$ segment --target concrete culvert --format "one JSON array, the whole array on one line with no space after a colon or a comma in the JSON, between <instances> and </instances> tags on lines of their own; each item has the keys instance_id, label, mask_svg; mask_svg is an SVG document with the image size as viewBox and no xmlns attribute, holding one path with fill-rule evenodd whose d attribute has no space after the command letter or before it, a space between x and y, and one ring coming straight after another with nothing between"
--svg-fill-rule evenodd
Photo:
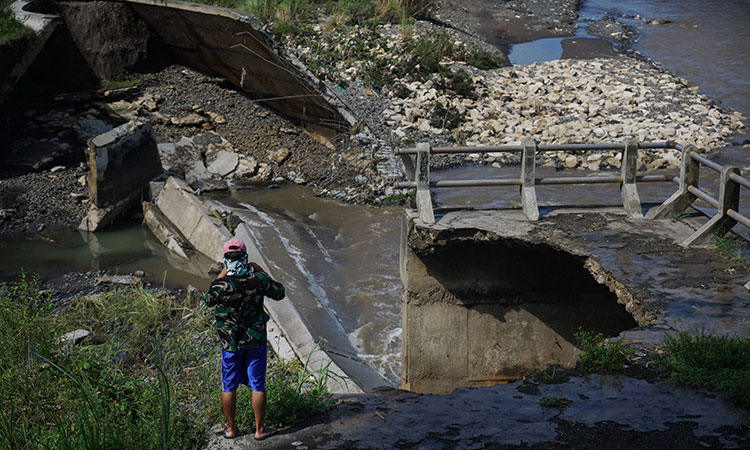
<instances>
[{"instance_id":1,"label":"concrete culvert","mask_svg":"<svg viewBox=\"0 0 750 450\"><path fill-rule=\"evenodd\" d=\"M412 228L402 247L402 278L405 287L404 302L402 387L409 390L428 393L447 393L458 387L491 385L511 379L517 379L555 364L569 368L575 366L578 354L574 333L580 328L613 336L639 325L610 290L596 281L585 265L587 258L571 254L544 243L533 243L472 229L434 231Z\"/></svg>"}]
</instances>

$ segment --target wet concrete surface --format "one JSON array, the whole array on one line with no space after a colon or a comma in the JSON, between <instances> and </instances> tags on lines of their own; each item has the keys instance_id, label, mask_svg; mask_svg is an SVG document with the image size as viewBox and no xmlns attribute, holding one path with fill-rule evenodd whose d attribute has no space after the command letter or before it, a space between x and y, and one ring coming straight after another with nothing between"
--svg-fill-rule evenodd
<instances>
[{"instance_id":1,"label":"wet concrete surface","mask_svg":"<svg viewBox=\"0 0 750 450\"><path fill-rule=\"evenodd\" d=\"M744 426L749 416L713 395L674 387L670 385L617 376L589 375L571 377L562 383L542 384L533 379L485 388L460 388L448 395L422 395L394 389L383 389L371 394L339 396L330 415L306 424L280 430L279 434L263 442L255 442L251 434L242 436L230 444L219 435L212 434L207 448L257 448L380 449L403 448L433 449L518 448L745 448L750 443ZM542 397L561 397L571 401L566 408L546 408L539 405Z\"/></svg>"}]
</instances>

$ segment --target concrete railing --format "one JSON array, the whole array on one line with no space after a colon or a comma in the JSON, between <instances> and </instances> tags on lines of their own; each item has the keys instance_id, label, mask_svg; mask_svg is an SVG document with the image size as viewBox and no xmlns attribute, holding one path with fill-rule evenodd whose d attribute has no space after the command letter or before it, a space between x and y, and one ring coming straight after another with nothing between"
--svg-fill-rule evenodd
<instances>
[{"instance_id":1,"label":"concrete railing","mask_svg":"<svg viewBox=\"0 0 750 450\"><path fill-rule=\"evenodd\" d=\"M434 223L434 215L430 193L431 188L495 186L521 186L521 202L524 213L529 220L536 220L540 218L536 194L536 185L573 184L620 184L623 205L628 216L633 217L643 217L640 200L635 182L672 182L675 176L663 175L649 175L637 172L638 149L676 148L677 144L670 142L648 142L640 143L633 139L622 143L540 145L532 140L525 140L521 146L465 147L432 147L427 143L419 143L416 148L396 150L398 155L416 155L413 169L414 181L400 182L396 183L396 188L416 188L417 208L421 219L428 223ZM467 153L488 153L490 152L522 153L521 162L521 176L516 178L464 180L448 180L434 181L430 180L429 168L431 155L436 154ZM620 176L603 175L591 177L536 177L536 153L541 152L578 151L607 151L618 150L623 151Z\"/></svg>"},{"instance_id":2,"label":"concrete railing","mask_svg":"<svg viewBox=\"0 0 750 450\"><path fill-rule=\"evenodd\" d=\"M741 176L739 167L730 166L724 167L698 154L696 147L691 145L684 146L674 142L637 142L634 138L621 143L585 144L559 144L541 145L532 140L525 140L522 145L471 147L431 147L429 143L420 143L414 148L396 150L397 155L416 155L416 160L404 158L407 171L413 173L413 181L397 182L394 186L401 189L416 188L416 204L420 220L426 223L435 223L430 188L443 188L498 186L520 186L521 203L524 214L530 220L538 220L540 216L536 195L536 185L575 184L619 184L624 210L629 217L643 218L643 214L636 184L646 182L672 182L680 184L678 190L662 204L650 210L645 218L651 219L672 217L680 214L697 199L701 199L717 209L717 214L685 241L684 245L701 244L715 234L724 235L738 222L750 228L750 219L739 213L740 187L750 188L750 180ZM491 152L521 153L521 173L519 178L509 178L435 181L430 179L430 157L436 154L484 153ZM620 175L603 175L588 177L535 177L536 165L535 160L537 152L559 152L609 151L618 150L622 152ZM637 171L638 149L675 149L683 151L680 176L649 174ZM698 187L698 183L701 165L720 173L719 198L715 199Z\"/></svg>"},{"instance_id":3,"label":"concrete railing","mask_svg":"<svg viewBox=\"0 0 750 450\"><path fill-rule=\"evenodd\" d=\"M717 210L716 214L700 228L683 242L684 245L702 244L715 234L722 236L734 227L739 222L750 229L750 219L739 213L740 193L741 186L750 190L750 180L741 176L740 168L733 166L723 166L700 155L697 148L692 145L683 146L678 144L675 148L682 151L682 160L680 176L675 178L675 182L679 183L679 189L662 204L650 210L646 217L650 219L655 219L673 217L682 213L697 199L701 199ZM717 199L698 187L701 165L719 174L719 195Z\"/></svg>"}]
</instances>

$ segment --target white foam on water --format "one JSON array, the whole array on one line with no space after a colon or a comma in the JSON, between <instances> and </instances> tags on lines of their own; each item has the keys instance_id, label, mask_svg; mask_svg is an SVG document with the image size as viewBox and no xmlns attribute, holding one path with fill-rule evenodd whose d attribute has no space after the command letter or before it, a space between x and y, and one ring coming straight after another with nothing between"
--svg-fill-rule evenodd
<instances>
[{"instance_id":1,"label":"white foam on water","mask_svg":"<svg viewBox=\"0 0 750 450\"><path fill-rule=\"evenodd\" d=\"M317 301L319 309L325 308L335 320L336 324L342 334L346 334L343 326L335 311L332 308L326 291L321 284L319 278L306 269L307 262L304 257L301 251L281 232L280 227L275 226L276 222L271 216L259 210L252 205L245 203L240 204L249 211L255 214L271 228L278 237L283 246L301 275L305 278L308 284L308 289Z\"/></svg>"}]
</instances>

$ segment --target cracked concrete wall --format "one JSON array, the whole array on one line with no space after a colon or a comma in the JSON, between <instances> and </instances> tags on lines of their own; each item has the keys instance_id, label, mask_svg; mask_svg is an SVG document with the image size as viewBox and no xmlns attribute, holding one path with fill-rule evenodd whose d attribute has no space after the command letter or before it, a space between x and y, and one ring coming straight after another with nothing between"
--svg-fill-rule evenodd
<instances>
[{"instance_id":1,"label":"cracked concrete wall","mask_svg":"<svg viewBox=\"0 0 750 450\"><path fill-rule=\"evenodd\" d=\"M607 287L597 283L585 266L586 259L541 243L532 243L471 228L440 230L424 228L412 219L406 221L402 235L401 274L404 287L402 371L402 387L412 391L427 393L447 393L458 387L490 385L524 376L553 364L573 368L579 354L573 335L580 327L613 336L638 324Z\"/></svg>"}]
</instances>

